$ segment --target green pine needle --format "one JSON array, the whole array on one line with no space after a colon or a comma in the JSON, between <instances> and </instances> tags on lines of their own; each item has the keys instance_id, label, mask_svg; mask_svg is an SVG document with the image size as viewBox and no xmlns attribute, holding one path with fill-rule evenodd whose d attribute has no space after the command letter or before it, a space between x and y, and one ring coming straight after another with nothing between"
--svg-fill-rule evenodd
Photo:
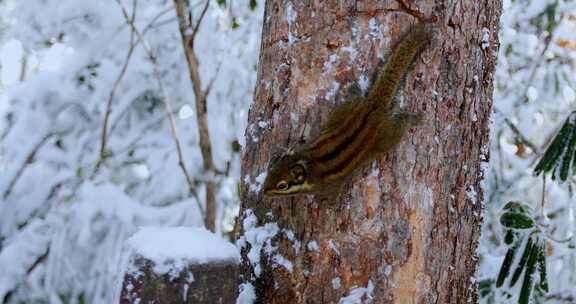
<instances>
[{"instance_id":1,"label":"green pine needle","mask_svg":"<svg viewBox=\"0 0 576 304\"><path fill-rule=\"evenodd\" d=\"M534 274L536 270L536 264L537 258L540 252L539 244L534 244L531 251L527 262L525 275L521 289L518 304L529 304L529 298L534 284Z\"/></svg>"},{"instance_id":2,"label":"green pine needle","mask_svg":"<svg viewBox=\"0 0 576 304\"><path fill-rule=\"evenodd\" d=\"M576 167L576 116L576 112L572 112L568 118L565 121L560 130L553 140L536 166L534 170L535 175L542 173L546 174L552 171L552 179L556 179L558 174L561 181L565 181L568 177L571 167Z\"/></svg>"},{"instance_id":3,"label":"green pine needle","mask_svg":"<svg viewBox=\"0 0 576 304\"><path fill-rule=\"evenodd\" d=\"M544 241L543 243L539 248L537 260L539 273L540 275L540 287L543 291L547 292L549 291L547 278L546 263L546 258L545 254L546 250L546 245Z\"/></svg>"},{"instance_id":4,"label":"green pine needle","mask_svg":"<svg viewBox=\"0 0 576 304\"><path fill-rule=\"evenodd\" d=\"M570 165L571 165L574 154L576 143L576 128L574 128L574 124L572 124L573 126L572 131L568 145L566 148L566 152L564 153L564 157L562 161L562 166L560 170L560 180L565 182L569 174Z\"/></svg>"},{"instance_id":5,"label":"green pine needle","mask_svg":"<svg viewBox=\"0 0 576 304\"><path fill-rule=\"evenodd\" d=\"M503 284L505 280L509 275L513 260L519 246L521 242L517 242L513 247L509 248L506 254L497 278L496 287L500 288Z\"/></svg>"},{"instance_id":6,"label":"green pine needle","mask_svg":"<svg viewBox=\"0 0 576 304\"><path fill-rule=\"evenodd\" d=\"M515 285L523 271L534 247L532 243L532 239L530 237L528 240L522 256L514 272L511 280L509 286L512 287Z\"/></svg>"}]
</instances>

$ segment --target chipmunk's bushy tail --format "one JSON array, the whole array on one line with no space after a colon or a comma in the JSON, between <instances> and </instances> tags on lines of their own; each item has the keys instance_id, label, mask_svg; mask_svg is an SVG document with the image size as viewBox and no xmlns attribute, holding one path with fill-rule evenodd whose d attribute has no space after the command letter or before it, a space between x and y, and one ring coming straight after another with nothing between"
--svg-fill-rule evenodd
<instances>
[{"instance_id":1,"label":"chipmunk's bushy tail","mask_svg":"<svg viewBox=\"0 0 576 304\"><path fill-rule=\"evenodd\" d=\"M432 38L433 33L431 24L422 23L415 26L408 31L400 41L390 55L382 71L379 75L370 92L368 98L377 108L388 108L392 106L395 95L401 83L411 64L416 56Z\"/></svg>"}]
</instances>

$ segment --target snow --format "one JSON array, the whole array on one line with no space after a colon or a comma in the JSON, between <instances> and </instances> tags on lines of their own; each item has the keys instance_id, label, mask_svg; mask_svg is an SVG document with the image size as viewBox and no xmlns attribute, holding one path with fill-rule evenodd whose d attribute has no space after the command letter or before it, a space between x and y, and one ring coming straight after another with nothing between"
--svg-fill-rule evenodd
<instances>
[{"instance_id":1,"label":"snow","mask_svg":"<svg viewBox=\"0 0 576 304\"><path fill-rule=\"evenodd\" d=\"M341 286L341 280L338 276L337 278L332 279L331 284L332 282L332 288L335 289L339 289Z\"/></svg>"},{"instance_id":2,"label":"snow","mask_svg":"<svg viewBox=\"0 0 576 304\"><path fill-rule=\"evenodd\" d=\"M330 249L334 251L337 255L340 255L340 252L338 248L334 243L332 239L331 238L328 242L328 245Z\"/></svg>"},{"instance_id":3,"label":"snow","mask_svg":"<svg viewBox=\"0 0 576 304\"><path fill-rule=\"evenodd\" d=\"M292 2L288 1L287 0L286 11L286 21L291 25L295 22L297 17L297 13L294 11Z\"/></svg>"},{"instance_id":4,"label":"snow","mask_svg":"<svg viewBox=\"0 0 576 304\"><path fill-rule=\"evenodd\" d=\"M182 106L179 111L178 116L181 120L189 119L190 118L194 115L194 111L190 105L186 104Z\"/></svg>"},{"instance_id":5,"label":"snow","mask_svg":"<svg viewBox=\"0 0 576 304\"><path fill-rule=\"evenodd\" d=\"M357 304L370 303L373 299L372 295L374 288L374 286L371 280L369 280L367 287L358 287L354 288L350 291L348 296L344 297L339 300L338 304Z\"/></svg>"},{"instance_id":6,"label":"snow","mask_svg":"<svg viewBox=\"0 0 576 304\"><path fill-rule=\"evenodd\" d=\"M375 18L371 18L369 21L369 28L372 39L381 39L382 37L382 32L378 23L377 24L377 20Z\"/></svg>"},{"instance_id":7,"label":"snow","mask_svg":"<svg viewBox=\"0 0 576 304\"><path fill-rule=\"evenodd\" d=\"M254 286L250 283L242 283L239 287L239 295L236 301L236 304L252 304L256 302L256 296Z\"/></svg>"},{"instance_id":8,"label":"snow","mask_svg":"<svg viewBox=\"0 0 576 304\"><path fill-rule=\"evenodd\" d=\"M352 46L345 46L341 48L342 51L348 53L350 57L350 61L354 61L356 58L358 54L358 52L356 48Z\"/></svg>"},{"instance_id":9,"label":"snow","mask_svg":"<svg viewBox=\"0 0 576 304\"><path fill-rule=\"evenodd\" d=\"M487 28L483 28L482 31L482 36L481 43L482 49L487 49L489 46L490 48L490 32Z\"/></svg>"},{"instance_id":10,"label":"snow","mask_svg":"<svg viewBox=\"0 0 576 304\"><path fill-rule=\"evenodd\" d=\"M21 66L21 61L23 54L22 44L17 40L12 39L6 42L0 49L0 65L3 69L0 69L0 83L4 85L9 86L17 83L20 74Z\"/></svg>"},{"instance_id":11,"label":"snow","mask_svg":"<svg viewBox=\"0 0 576 304\"><path fill-rule=\"evenodd\" d=\"M288 44L291 45L295 42L299 40L299 38L295 36L292 32L292 29L296 20L297 16L296 12L293 8L293 6L292 2L287 2L286 9L286 14L285 18L288 24Z\"/></svg>"},{"instance_id":12,"label":"snow","mask_svg":"<svg viewBox=\"0 0 576 304\"><path fill-rule=\"evenodd\" d=\"M301 242L297 239L296 238L293 231L289 229L284 229L286 228L282 229L282 233L285 235L288 240L292 242L292 246L294 250L294 254L297 255L299 254L301 247Z\"/></svg>"},{"instance_id":13,"label":"snow","mask_svg":"<svg viewBox=\"0 0 576 304\"><path fill-rule=\"evenodd\" d=\"M276 253L276 254L273 255L272 261L273 261L275 266L280 266L284 268L289 272L291 273L293 270L293 263L281 255Z\"/></svg>"},{"instance_id":14,"label":"snow","mask_svg":"<svg viewBox=\"0 0 576 304\"><path fill-rule=\"evenodd\" d=\"M127 245L134 253L151 261L156 265L164 265L168 263L176 265L205 264L217 262L238 263L240 258L240 254L235 246L216 235L203 228L185 227L143 227L127 240ZM168 272L166 271L159 271L160 274Z\"/></svg>"},{"instance_id":15,"label":"snow","mask_svg":"<svg viewBox=\"0 0 576 304\"><path fill-rule=\"evenodd\" d=\"M470 186L467 191L466 193L468 198L473 205L475 205L477 200L477 193L474 187L472 186Z\"/></svg>"},{"instance_id":16,"label":"snow","mask_svg":"<svg viewBox=\"0 0 576 304\"><path fill-rule=\"evenodd\" d=\"M537 100L539 95L537 89L533 86L529 86L527 90L527 97L529 101L534 102Z\"/></svg>"},{"instance_id":17,"label":"snow","mask_svg":"<svg viewBox=\"0 0 576 304\"><path fill-rule=\"evenodd\" d=\"M278 234L279 230L277 223L267 223L262 226L257 226L257 219L252 210L247 209L244 214L243 224L244 234L238 241L237 246L242 248L249 244L251 246L247 256L254 270L255 275L259 277L262 271L260 261L262 252L264 249L269 256L273 256L276 250L272 245L271 240ZM292 267L291 263L278 254L275 258L275 262L278 263L291 271Z\"/></svg>"},{"instance_id":18,"label":"snow","mask_svg":"<svg viewBox=\"0 0 576 304\"><path fill-rule=\"evenodd\" d=\"M574 102L576 99L576 94L574 90L574 89L569 86L564 86L562 89L562 95L564 99L567 103L574 103Z\"/></svg>"},{"instance_id":19,"label":"snow","mask_svg":"<svg viewBox=\"0 0 576 304\"><path fill-rule=\"evenodd\" d=\"M249 175L245 175L244 181L248 186L250 191L256 193L260 192L262 186L266 178L268 171L263 171L265 172L261 172L255 179L255 181L253 184Z\"/></svg>"},{"instance_id":20,"label":"snow","mask_svg":"<svg viewBox=\"0 0 576 304\"><path fill-rule=\"evenodd\" d=\"M312 241L309 241L307 245L307 249L310 251L318 251L319 249L318 243L314 240L310 240Z\"/></svg>"},{"instance_id":21,"label":"snow","mask_svg":"<svg viewBox=\"0 0 576 304\"><path fill-rule=\"evenodd\" d=\"M359 78L358 80L358 84L362 92L362 93L366 93L370 85L370 83L368 78L366 75L362 74Z\"/></svg>"},{"instance_id":22,"label":"snow","mask_svg":"<svg viewBox=\"0 0 576 304\"><path fill-rule=\"evenodd\" d=\"M125 60L131 35L117 3L111 0L99 1L52 0L29 2L7 0L0 3L0 295L13 291L13 302L31 303L53 298L55 304L64 301L56 295L83 295L85 303L110 303L120 273L123 244L141 226L203 226L199 205L204 206L205 182L213 178L219 186L216 192L218 233L228 231L238 210L237 182L240 178L240 155L231 149L233 141L244 142L248 111L254 88L264 3L259 3L256 11L251 11L248 5L234 7L234 15L241 26L231 30L231 11L227 6L211 5L197 34L196 46L203 88L214 77L217 65L222 67L208 97L208 119L215 167L222 171L229 166L228 175L205 176L199 146L193 93L172 3L152 0L137 1L136 24L141 30L150 25L145 34L146 41L156 53L161 74L174 110L185 164L196 188L200 201L191 196L187 183L180 167L152 65L140 45L136 45L125 74L115 92L109 123L106 159L94 174L101 142L102 126L108 98ZM50 253L36 267L34 263L48 249ZM25 79L20 81L20 72L24 67ZM123 1L130 11L133 2ZM71 298L66 302L75 303L79 299Z\"/></svg>"}]
</instances>

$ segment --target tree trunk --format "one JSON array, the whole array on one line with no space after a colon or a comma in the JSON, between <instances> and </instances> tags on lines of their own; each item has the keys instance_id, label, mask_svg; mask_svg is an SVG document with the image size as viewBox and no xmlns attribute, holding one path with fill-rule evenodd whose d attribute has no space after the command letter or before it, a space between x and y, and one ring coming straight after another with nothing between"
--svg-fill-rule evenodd
<instances>
[{"instance_id":1,"label":"tree trunk","mask_svg":"<svg viewBox=\"0 0 576 304\"><path fill-rule=\"evenodd\" d=\"M477 264L476 252L482 219L482 162L488 160L488 131L492 101L493 75L498 47L498 26L501 9L501 0L473 1L398 0L394 1L300 1L266 1L265 15L255 100L250 110L242 167L241 210L242 279L254 285L258 303L340 303L364 303L462 303L478 301L474 276ZM417 58L396 99L399 108L424 114L424 122L412 130L392 152L382 156L346 186L337 200L330 203L308 196L265 199L260 190L270 158L288 148L296 148L319 133L332 108L346 100L355 84L365 93L400 35L413 24L433 20L437 30L433 40Z\"/></svg>"}]
</instances>

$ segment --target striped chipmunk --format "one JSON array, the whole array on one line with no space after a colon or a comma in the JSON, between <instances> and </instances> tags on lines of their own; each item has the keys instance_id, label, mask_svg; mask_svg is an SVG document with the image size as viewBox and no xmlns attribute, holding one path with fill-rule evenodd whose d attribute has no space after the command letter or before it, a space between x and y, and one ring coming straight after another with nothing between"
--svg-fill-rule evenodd
<instances>
[{"instance_id":1,"label":"striped chipmunk","mask_svg":"<svg viewBox=\"0 0 576 304\"><path fill-rule=\"evenodd\" d=\"M333 110L318 136L296 151L291 151L272 161L263 187L265 196L269 197L305 194L313 194L325 196L333 196L338 194L343 184L350 180L358 170L373 160L379 155L388 151L398 144L408 129L422 121L422 115L394 110L394 101L396 93L416 56L428 43L432 37L432 31L429 24L421 24L413 27L404 35L390 55L373 86L367 95L354 97Z\"/></svg>"}]
</instances>

